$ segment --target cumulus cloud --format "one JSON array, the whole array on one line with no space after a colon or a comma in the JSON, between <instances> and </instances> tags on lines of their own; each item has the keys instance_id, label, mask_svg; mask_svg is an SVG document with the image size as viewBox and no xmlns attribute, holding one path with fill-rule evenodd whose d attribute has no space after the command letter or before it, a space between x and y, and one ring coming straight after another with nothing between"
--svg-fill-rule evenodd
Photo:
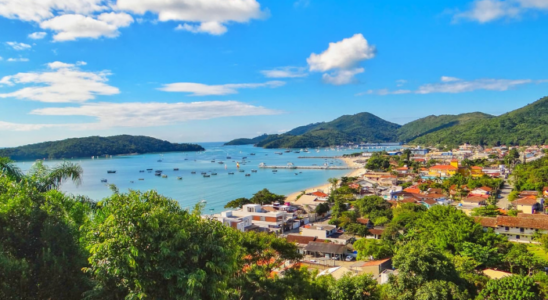
<instances>
[{"instance_id":1,"label":"cumulus cloud","mask_svg":"<svg viewBox=\"0 0 548 300\"><path fill-rule=\"evenodd\" d=\"M57 32L53 37L55 41L68 41L75 40L79 38L90 38L95 39L103 36L111 38L117 37L120 33L117 29L128 26L134 21L131 15L124 13L117 13L112 12L108 13L103 13L97 16L96 18L77 14L69 14L58 16L40 23L40 28L47 29Z\"/></svg>"},{"instance_id":2,"label":"cumulus cloud","mask_svg":"<svg viewBox=\"0 0 548 300\"><path fill-rule=\"evenodd\" d=\"M308 76L307 72L305 67L284 66L286 67L281 67L269 70L262 70L261 72L265 77L272 78L291 78L304 77Z\"/></svg>"},{"instance_id":3,"label":"cumulus cloud","mask_svg":"<svg viewBox=\"0 0 548 300\"><path fill-rule=\"evenodd\" d=\"M12 19L18 19L24 21L40 22L44 20L49 19L55 16L55 13L73 13L86 15L91 13L108 9L108 7L102 4L104 0L50 0L0 0L0 16Z\"/></svg>"},{"instance_id":4,"label":"cumulus cloud","mask_svg":"<svg viewBox=\"0 0 548 300\"><path fill-rule=\"evenodd\" d=\"M191 96L225 95L238 93L238 89L260 88L263 87L276 88L285 85L285 82L281 81L269 81L264 83L249 83L235 84L213 85L209 85L198 83L183 82L167 84L163 85L159 90L169 92L183 92L190 93Z\"/></svg>"},{"instance_id":5,"label":"cumulus cloud","mask_svg":"<svg viewBox=\"0 0 548 300\"><path fill-rule=\"evenodd\" d=\"M329 74L324 74L323 78L325 82L333 84L346 84L352 82L354 75L364 72L364 69L357 66L360 62L374 57L376 52L374 46L369 45L368 41L364 38L362 34L355 34L354 36L335 43L329 43L328 49L319 54L312 53L307 60L309 66L309 70L313 72L324 72L333 71Z\"/></svg>"},{"instance_id":6,"label":"cumulus cloud","mask_svg":"<svg viewBox=\"0 0 548 300\"><path fill-rule=\"evenodd\" d=\"M70 124L71 128L78 129L103 129L115 127L141 127L170 125L195 120L205 120L224 117L265 115L272 115L282 113L279 111L235 101L207 101L205 102L194 102L162 103L158 102L142 103L105 103L87 104L77 107L46 108L33 110L30 114L46 116L82 116L93 117L98 120L94 123Z\"/></svg>"},{"instance_id":7,"label":"cumulus cloud","mask_svg":"<svg viewBox=\"0 0 548 300\"><path fill-rule=\"evenodd\" d=\"M143 14L150 12L158 15L158 21L184 21L194 23L179 25L176 29L198 33L199 32L219 35L227 32L226 24L232 22L244 23L254 19L259 19L264 17L265 13L261 11L260 4L255 0L174 0L168 1L146 0L118 0L116 8L138 14Z\"/></svg>"},{"instance_id":8,"label":"cumulus cloud","mask_svg":"<svg viewBox=\"0 0 548 300\"><path fill-rule=\"evenodd\" d=\"M366 92L357 94L355 95L374 94L380 95L399 94L407 94L411 93L418 94L445 93L457 93L470 92L478 90L503 91L522 85L536 83L543 83L548 81L546 80L518 79L513 80L511 79L486 79L464 80L454 77L442 76L439 83L432 83L421 85L415 90L397 90L391 91L387 89L375 90L369 90Z\"/></svg>"},{"instance_id":9,"label":"cumulus cloud","mask_svg":"<svg viewBox=\"0 0 548 300\"><path fill-rule=\"evenodd\" d=\"M46 32L35 32L30 34L27 36L31 39L37 40L39 39L43 39L47 34Z\"/></svg>"},{"instance_id":10,"label":"cumulus cloud","mask_svg":"<svg viewBox=\"0 0 548 300\"><path fill-rule=\"evenodd\" d=\"M543 11L548 11L548 0L476 0L471 5L469 10L455 14L454 21L464 20L475 21L481 23L485 23L503 18L518 18L527 12L536 10Z\"/></svg>"},{"instance_id":11,"label":"cumulus cloud","mask_svg":"<svg viewBox=\"0 0 548 300\"><path fill-rule=\"evenodd\" d=\"M27 58L23 58L19 57L21 58L9 58L8 57L7 62L27 62L30 60Z\"/></svg>"},{"instance_id":12,"label":"cumulus cloud","mask_svg":"<svg viewBox=\"0 0 548 300\"><path fill-rule=\"evenodd\" d=\"M29 131L38 130L46 128L61 127L67 127L71 125L67 124L32 124L16 123L0 121L0 131Z\"/></svg>"},{"instance_id":13,"label":"cumulus cloud","mask_svg":"<svg viewBox=\"0 0 548 300\"><path fill-rule=\"evenodd\" d=\"M19 51L26 50L31 48L31 45L29 45L24 43L14 42L6 42L6 44L15 50Z\"/></svg>"},{"instance_id":14,"label":"cumulus cloud","mask_svg":"<svg viewBox=\"0 0 548 300\"><path fill-rule=\"evenodd\" d=\"M106 84L109 75L111 75L110 71L90 72L83 71L77 66L86 64L83 61L76 64L70 64L59 62L53 62L48 64L48 70L41 72L20 73L13 75L4 77L0 79L0 84L9 86L24 85L28 86L9 93L0 93L0 98L14 98L45 102L74 103L81 103L93 99L98 95L112 95L120 93L118 88Z\"/></svg>"}]
</instances>

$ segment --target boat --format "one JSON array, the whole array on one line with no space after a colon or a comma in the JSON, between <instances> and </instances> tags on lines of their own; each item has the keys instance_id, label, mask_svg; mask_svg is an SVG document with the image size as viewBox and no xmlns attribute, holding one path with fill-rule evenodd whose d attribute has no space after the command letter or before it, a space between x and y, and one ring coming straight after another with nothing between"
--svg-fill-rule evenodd
<instances>
[{"instance_id":1,"label":"boat","mask_svg":"<svg viewBox=\"0 0 548 300\"><path fill-rule=\"evenodd\" d=\"M291 150L287 150L284 152L289 153L291 152Z\"/></svg>"},{"instance_id":2,"label":"boat","mask_svg":"<svg viewBox=\"0 0 548 300\"><path fill-rule=\"evenodd\" d=\"M134 183L134 181L130 181L130 183Z\"/></svg>"},{"instance_id":3,"label":"boat","mask_svg":"<svg viewBox=\"0 0 548 300\"><path fill-rule=\"evenodd\" d=\"M139 170L140 173L144 173L146 171L142 170Z\"/></svg>"},{"instance_id":4,"label":"boat","mask_svg":"<svg viewBox=\"0 0 548 300\"><path fill-rule=\"evenodd\" d=\"M169 177L165 174L164 174L160 177L164 178L168 178Z\"/></svg>"},{"instance_id":5,"label":"boat","mask_svg":"<svg viewBox=\"0 0 548 300\"><path fill-rule=\"evenodd\" d=\"M103 183L106 183L107 181L107 179L101 179L102 184Z\"/></svg>"},{"instance_id":6,"label":"boat","mask_svg":"<svg viewBox=\"0 0 548 300\"><path fill-rule=\"evenodd\" d=\"M228 175L234 175L234 172L229 172Z\"/></svg>"},{"instance_id":7,"label":"boat","mask_svg":"<svg viewBox=\"0 0 548 300\"><path fill-rule=\"evenodd\" d=\"M108 175L109 174L113 174L116 173L116 170L107 170Z\"/></svg>"},{"instance_id":8,"label":"boat","mask_svg":"<svg viewBox=\"0 0 548 300\"><path fill-rule=\"evenodd\" d=\"M161 175L162 171L163 170L156 170L155 173L160 173Z\"/></svg>"},{"instance_id":9,"label":"boat","mask_svg":"<svg viewBox=\"0 0 548 300\"><path fill-rule=\"evenodd\" d=\"M137 180L144 181L144 178L140 178Z\"/></svg>"},{"instance_id":10,"label":"boat","mask_svg":"<svg viewBox=\"0 0 548 300\"><path fill-rule=\"evenodd\" d=\"M211 175L204 174L203 177L205 178L209 178L210 176Z\"/></svg>"},{"instance_id":11,"label":"boat","mask_svg":"<svg viewBox=\"0 0 548 300\"><path fill-rule=\"evenodd\" d=\"M250 174L245 174L246 177L250 177L252 175Z\"/></svg>"},{"instance_id":12,"label":"boat","mask_svg":"<svg viewBox=\"0 0 548 300\"><path fill-rule=\"evenodd\" d=\"M257 170L251 170L252 173L257 173Z\"/></svg>"},{"instance_id":13,"label":"boat","mask_svg":"<svg viewBox=\"0 0 548 300\"><path fill-rule=\"evenodd\" d=\"M149 171L152 171L154 169L150 168L145 170Z\"/></svg>"},{"instance_id":14,"label":"boat","mask_svg":"<svg viewBox=\"0 0 548 300\"><path fill-rule=\"evenodd\" d=\"M157 176L161 176L163 174L159 173L156 173L153 175Z\"/></svg>"},{"instance_id":15,"label":"boat","mask_svg":"<svg viewBox=\"0 0 548 300\"><path fill-rule=\"evenodd\" d=\"M272 170L272 172L274 172L275 173L279 171L277 170Z\"/></svg>"},{"instance_id":16,"label":"boat","mask_svg":"<svg viewBox=\"0 0 548 300\"><path fill-rule=\"evenodd\" d=\"M217 175L217 173L211 173L211 175Z\"/></svg>"},{"instance_id":17,"label":"boat","mask_svg":"<svg viewBox=\"0 0 548 300\"><path fill-rule=\"evenodd\" d=\"M225 157L228 159L231 159L231 157L229 156Z\"/></svg>"},{"instance_id":18,"label":"boat","mask_svg":"<svg viewBox=\"0 0 548 300\"><path fill-rule=\"evenodd\" d=\"M196 172L194 171L192 171L191 174L196 174Z\"/></svg>"},{"instance_id":19,"label":"boat","mask_svg":"<svg viewBox=\"0 0 548 300\"><path fill-rule=\"evenodd\" d=\"M213 163L215 163L215 160L210 161Z\"/></svg>"},{"instance_id":20,"label":"boat","mask_svg":"<svg viewBox=\"0 0 548 300\"><path fill-rule=\"evenodd\" d=\"M239 170L239 172L245 172L245 170Z\"/></svg>"},{"instance_id":21,"label":"boat","mask_svg":"<svg viewBox=\"0 0 548 300\"><path fill-rule=\"evenodd\" d=\"M257 155L254 153L250 153L250 155L255 156L253 155Z\"/></svg>"},{"instance_id":22,"label":"boat","mask_svg":"<svg viewBox=\"0 0 548 300\"><path fill-rule=\"evenodd\" d=\"M219 162L217 163L219 164L223 164L225 163L221 161Z\"/></svg>"},{"instance_id":23,"label":"boat","mask_svg":"<svg viewBox=\"0 0 548 300\"><path fill-rule=\"evenodd\" d=\"M275 152L275 154L282 155L284 153L280 152Z\"/></svg>"},{"instance_id":24,"label":"boat","mask_svg":"<svg viewBox=\"0 0 548 300\"><path fill-rule=\"evenodd\" d=\"M182 180L184 178L180 177L177 177L178 180Z\"/></svg>"},{"instance_id":25,"label":"boat","mask_svg":"<svg viewBox=\"0 0 548 300\"><path fill-rule=\"evenodd\" d=\"M179 168L175 168L172 170L176 171L179 171Z\"/></svg>"},{"instance_id":26,"label":"boat","mask_svg":"<svg viewBox=\"0 0 548 300\"><path fill-rule=\"evenodd\" d=\"M242 157L243 160L247 159L247 157L243 156L245 157Z\"/></svg>"},{"instance_id":27,"label":"boat","mask_svg":"<svg viewBox=\"0 0 548 300\"><path fill-rule=\"evenodd\" d=\"M298 173L295 173L295 175L298 175Z\"/></svg>"},{"instance_id":28,"label":"boat","mask_svg":"<svg viewBox=\"0 0 548 300\"><path fill-rule=\"evenodd\" d=\"M161 158L160 160L157 160L157 162L162 162Z\"/></svg>"}]
</instances>

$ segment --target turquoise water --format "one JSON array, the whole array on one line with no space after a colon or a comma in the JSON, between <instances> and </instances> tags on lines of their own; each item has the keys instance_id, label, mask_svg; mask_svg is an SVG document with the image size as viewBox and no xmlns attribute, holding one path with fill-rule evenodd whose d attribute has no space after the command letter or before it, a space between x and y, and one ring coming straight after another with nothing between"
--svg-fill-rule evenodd
<instances>
[{"instance_id":1,"label":"turquoise water","mask_svg":"<svg viewBox=\"0 0 548 300\"><path fill-rule=\"evenodd\" d=\"M62 190L69 193L85 195L95 200L99 200L112 194L107 184L100 181L107 178L108 184L115 184L123 193L129 189L145 191L153 189L164 195L177 200L183 208L190 208L202 200L207 200L204 213L220 212L228 201L241 197L250 197L259 190L267 188L272 192L285 195L311 187L326 183L328 178L344 176L349 170L280 170L275 174L269 169L259 169L261 161L268 165L284 166L290 162L298 166L322 165L326 161L333 166L343 166L344 162L334 159L298 159L299 156L337 156L358 151L348 149L339 151L322 149L319 153L312 149L307 153L287 153L279 149L264 149L251 146L222 146L222 143L203 143L202 146L207 150L202 152L191 152L118 156L111 158L73 160L80 164L84 171L82 183L79 187L69 183L63 184ZM154 177L154 171L146 172L150 168L163 171L169 178ZM235 162L240 162L247 156L246 163L239 166L245 173L238 172ZM215 172L219 175L204 178L199 172ZM28 169L32 162L17 163L24 170ZM116 174L107 174L107 170L116 170ZM57 161L48 161L47 165L55 165ZM274 152L283 152L283 155L278 155ZM258 173L250 173L253 168ZM245 177L248 172L251 177ZM178 176L184 178L178 181ZM219 160L225 164L218 164ZM197 174L190 174L193 170ZM234 175L227 174L234 171ZM173 170L179 168L178 172Z\"/></svg>"}]
</instances>

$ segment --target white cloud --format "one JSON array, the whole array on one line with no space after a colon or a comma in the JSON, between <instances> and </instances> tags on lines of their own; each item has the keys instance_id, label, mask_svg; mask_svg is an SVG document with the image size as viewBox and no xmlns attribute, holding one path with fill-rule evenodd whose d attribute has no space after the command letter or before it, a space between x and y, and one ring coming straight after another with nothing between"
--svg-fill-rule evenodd
<instances>
[{"instance_id":1,"label":"white cloud","mask_svg":"<svg viewBox=\"0 0 548 300\"><path fill-rule=\"evenodd\" d=\"M407 83L407 80L401 79L400 80L396 80L396 84L399 88L400 87Z\"/></svg>"},{"instance_id":2,"label":"white cloud","mask_svg":"<svg viewBox=\"0 0 548 300\"><path fill-rule=\"evenodd\" d=\"M543 10L548 11L548 0L476 0L471 5L469 10L455 14L454 21L464 19L481 23L485 23L503 18L518 18L529 11L538 10Z\"/></svg>"},{"instance_id":3,"label":"white cloud","mask_svg":"<svg viewBox=\"0 0 548 300\"><path fill-rule=\"evenodd\" d=\"M365 69L361 68L354 68L356 69L344 70L345 69L335 71L331 73L324 73L322 77L323 81L330 84L337 85L342 85L351 83L355 81L354 77L356 74L363 73Z\"/></svg>"},{"instance_id":4,"label":"white cloud","mask_svg":"<svg viewBox=\"0 0 548 300\"><path fill-rule=\"evenodd\" d=\"M367 40L360 34L355 34L354 36L335 43L329 43L328 49L319 54L312 53L307 60L310 71L322 72L335 71L332 73L323 75L323 81L334 84L346 84L352 82L354 74L362 73L365 69L356 67L361 61L373 58L375 55L375 47L368 44Z\"/></svg>"},{"instance_id":5,"label":"white cloud","mask_svg":"<svg viewBox=\"0 0 548 300\"><path fill-rule=\"evenodd\" d=\"M421 85L415 90L399 90L391 91L387 89L375 90L370 90L364 93L360 93L355 95L374 94L380 95L399 94L407 94L411 93L418 94L445 93L457 93L470 92L478 90L503 91L522 85L534 83L538 84L547 82L547 80L517 79L518 80L502 79L481 79L471 80L467 81L453 77L442 76L441 83L433 83Z\"/></svg>"},{"instance_id":6,"label":"white cloud","mask_svg":"<svg viewBox=\"0 0 548 300\"><path fill-rule=\"evenodd\" d=\"M260 4L255 0L172 0L168 1L146 0L117 0L117 8L122 10L129 11L138 14L143 14L150 12L158 15L158 21L183 21L196 23L199 25L184 24L177 27L180 30L185 30L193 32L203 32L217 35L222 34L227 31L225 24L232 22L244 23L254 19L259 19L264 17L265 13L261 11Z\"/></svg>"},{"instance_id":7,"label":"white cloud","mask_svg":"<svg viewBox=\"0 0 548 300\"><path fill-rule=\"evenodd\" d=\"M48 34L45 32L35 32L30 34L29 33L28 37L35 40L42 39Z\"/></svg>"},{"instance_id":8,"label":"white cloud","mask_svg":"<svg viewBox=\"0 0 548 300\"><path fill-rule=\"evenodd\" d=\"M29 131L38 130L46 128L61 127L66 127L70 125L68 124L32 124L16 123L0 121L0 131Z\"/></svg>"},{"instance_id":9,"label":"white cloud","mask_svg":"<svg viewBox=\"0 0 548 300\"><path fill-rule=\"evenodd\" d=\"M0 16L12 19L18 19L24 21L40 22L47 19L54 17L56 13L64 14L69 13L84 14L86 15L94 12L106 10L107 6L101 4L105 2L104 0L0 0Z\"/></svg>"},{"instance_id":10,"label":"white cloud","mask_svg":"<svg viewBox=\"0 0 548 300\"><path fill-rule=\"evenodd\" d=\"M446 76L442 76L441 79L442 82L448 82L461 81L461 79L454 77Z\"/></svg>"},{"instance_id":11,"label":"white cloud","mask_svg":"<svg viewBox=\"0 0 548 300\"><path fill-rule=\"evenodd\" d=\"M90 38L95 39L103 36L111 38L117 37L120 33L118 29L122 27L128 27L133 21L133 17L125 13L117 13L111 12L109 13L103 13L97 16L97 18L75 14L69 14L58 16L40 23L40 27L44 29L49 29L57 32L54 36L54 41L69 41L81 38Z\"/></svg>"},{"instance_id":12,"label":"white cloud","mask_svg":"<svg viewBox=\"0 0 548 300\"><path fill-rule=\"evenodd\" d=\"M7 62L27 62L30 60L27 58L9 58L8 57Z\"/></svg>"},{"instance_id":13,"label":"white cloud","mask_svg":"<svg viewBox=\"0 0 548 300\"><path fill-rule=\"evenodd\" d=\"M169 92L184 92L189 93L193 96L223 95L232 94L238 93L238 89L254 88L258 88L265 87L274 88L279 87L285 85L285 82L281 81L270 81L263 83L251 83L235 84L213 85L209 85L198 83L194 83L186 82L166 84L158 90Z\"/></svg>"},{"instance_id":14,"label":"white cloud","mask_svg":"<svg viewBox=\"0 0 548 300\"><path fill-rule=\"evenodd\" d=\"M218 22L204 22L197 25L193 25L185 23L186 24L180 24L174 29L177 30L184 31L188 31L194 33L208 33L214 35L220 35L224 34L227 30L225 26Z\"/></svg>"},{"instance_id":15,"label":"white cloud","mask_svg":"<svg viewBox=\"0 0 548 300\"><path fill-rule=\"evenodd\" d=\"M92 72L86 72L81 70L75 65L58 62L48 64L49 70L41 72L20 73L13 75L4 77L0 80L0 84L11 86L20 85L31 85L9 93L0 93L0 98L11 98L24 99L44 102L73 103L79 103L94 99L98 95L112 95L120 93L118 88L106 84L108 76L112 74L108 71ZM81 61L79 65L83 65Z\"/></svg>"},{"instance_id":16,"label":"white cloud","mask_svg":"<svg viewBox=\"0 0 548 300\"><path fill-rule=\"evenodd\" d=\"M235 101L205 101L207 102L175 103L161 103L157 102L145 103L106 103L86 104L79 107L46 108L33 110L30 114L46 116L82 116L95 117L98 121L94 123L70 124L70 128L83 130L92 129L103 129L115 127L137 127L160 126L175 124L195 120L205 120L224 117L264 115L272 115L282 113L279 111Z\"/></svg>"},{"instance_id":17,"label":"white cloud","mask_svg":"<svg viewBox=\"0 0 548 300\"><path fill-rule=\"evenodd\" d=\"M287 67L281 67L269 70L262 70L261 72L265 77L272 78L290 78L305 77L309 75L306 73L306 69L307 68L303 67L285 66Z\"/></svg>"},{"instance_id":18,"label":"white cloud","mask_svg":"<svg viewBox=\"0 0 548 300\"><path fill-rule=\"evenodd\" d=\"M31 45L25 44L26 43L10 42L6 42L6 44L15 50L19 51L26 50L31 48Z\"/></svg>"}]
</instances>

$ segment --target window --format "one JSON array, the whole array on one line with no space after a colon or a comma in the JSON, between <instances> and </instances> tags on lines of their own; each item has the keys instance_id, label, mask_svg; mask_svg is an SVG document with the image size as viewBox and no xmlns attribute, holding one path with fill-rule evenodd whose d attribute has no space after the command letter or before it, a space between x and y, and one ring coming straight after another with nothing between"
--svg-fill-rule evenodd
<instances>
[{"instance_id":1,"label":"window","mask_svg":"<svg viewBox=\"0 0 548 300\"><path fill-rule=\"evenodd\" d=\"M516 235L516 239L520 239L520 235Z\"/></svg>"},{"instance_id":2,"label":"window","mask_svg":"<svg viewBox=\"0 0 548 300\"><path fill-rule=\"evenodd\" d=\"M509 227L505 227L505 231L509 231Z\"/></svg>"},{"instance_id":3,"label":"window","mask_svg":"<svg viewBox=\"0 0 548 300\"><path fill-rule=\"evenodd\" d=\"M523 233L524 233L524 228L520 228L520 232Z\"/></svg>"}]
</instances>

